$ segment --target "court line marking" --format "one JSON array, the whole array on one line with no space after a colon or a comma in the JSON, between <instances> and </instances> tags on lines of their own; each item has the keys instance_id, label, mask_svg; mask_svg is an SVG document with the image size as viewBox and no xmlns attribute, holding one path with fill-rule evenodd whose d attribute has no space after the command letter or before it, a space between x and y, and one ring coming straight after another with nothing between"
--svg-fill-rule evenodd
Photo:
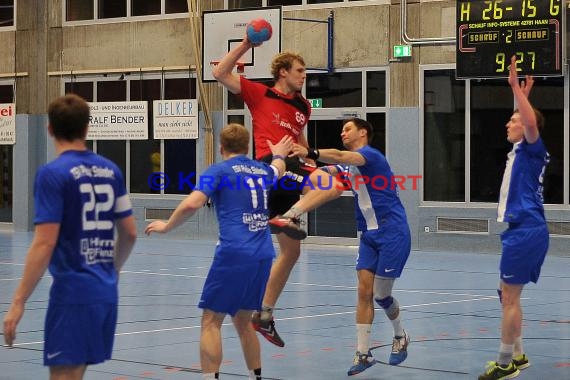
<instances>
[{"instance_id":1,"label":"court line marking","mask_svg":"<svg viewBox=\"0 0 570 380\"><path fill-rule=\"evenodd\" d=\"M140 274L149 275L173 277L192 278L198 278L205 279L206 277L207 276L195 275L178 274L166 273L161 273L146 271L124 271L124 270L119 273L124 274Z\"/></svg>"},{"instance_id":2,"label":"court line marking","mask_svg":"<svg viewBox=\"0 0 570 380\"><path fill-rule=\"evenodd\" d=\"M418 307L439 305L465 302L495 300L499 297L496 296L488 296L484 297L471 299L448 301L408 305L409 306L401 305L401 309L408 309ZM200 325L195 325L193 326L186 326L169 328L137 331L116 333L115 336L126 336L150 333L155 333L175 331L197 329L201 327ZM309 319L325 317L355 314L356 310L350 310L352 311L330 313L280 318L276 318L275 321L281 321L303 319ZM39 344L43 344L43 341L32 342L18 343L14 344L15 347ZM229 322L227 323L223 323L222 326L232 326L234 323Z\"/></svg>"}]
</instances>

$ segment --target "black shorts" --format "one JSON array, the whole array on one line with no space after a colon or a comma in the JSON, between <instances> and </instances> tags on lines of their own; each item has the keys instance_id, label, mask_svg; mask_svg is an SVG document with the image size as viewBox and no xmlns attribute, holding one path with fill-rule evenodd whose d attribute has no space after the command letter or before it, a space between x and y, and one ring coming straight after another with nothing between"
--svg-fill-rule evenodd
<instances>
[{"instance_id":1,"label":"black shorts","mask_svg":"<svg viewBox=\"0 0 570 380\"><path fill-rule=\"evenodd\" d=\"M277 215L282 215L292 207L299 199L303 189L303 184L305 184L311 174L316 168L305 164L296 157L288 157L285 159L286 167L286 171L284 175L274 186L270 192L268 204L271 218ZM269 163L272 161L272 154L261 157L261 161Z\"/></svg>"}]
</instances>

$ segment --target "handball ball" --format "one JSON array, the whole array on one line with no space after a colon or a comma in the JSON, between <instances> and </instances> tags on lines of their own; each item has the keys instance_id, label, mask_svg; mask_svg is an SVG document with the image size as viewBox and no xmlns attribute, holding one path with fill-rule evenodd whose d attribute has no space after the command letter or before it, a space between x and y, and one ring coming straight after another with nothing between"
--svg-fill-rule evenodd
<instances>
[{"instance_id":1,"label":"handball ball","mask_svg":"<svg viewBox=\"0 0 570 380\"><path fill-rule=\"evenodd\" d=\"M261 19L255 19L251 21L247 24L246 31L248 40L253 44L256 45L260 44L270 39L272 35L272 27L270 23L264 19L260 18Z\"/></svg>"}]
</instances>

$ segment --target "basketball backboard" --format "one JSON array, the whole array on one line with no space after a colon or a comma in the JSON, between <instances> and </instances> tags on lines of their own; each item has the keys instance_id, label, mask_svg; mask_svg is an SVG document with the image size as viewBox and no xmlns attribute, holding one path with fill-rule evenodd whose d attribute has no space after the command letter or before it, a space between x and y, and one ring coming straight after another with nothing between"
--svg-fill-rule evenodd
<instances>
[{"instance_id":1,"label":"basketball backboard","mask_svg":"<svg viewBox=\"0 0 570 380\"><path fill-rule=\"evenodd\" d=\"M248 79L271 79L270 66L273 57L281 51L281 7L266 7L264 8L216 11L204 11L202 25L203 29L202 54L202 77L204 82L216 81L211 73L215 62L219 62L234 46L242 41L245 36L247 23L253 19L264 18L272 25L272 36L270 40L265 42L260 46L250 49L240 60L240 65L235 70L240 69Z\"/></svg>"}]
</instances>

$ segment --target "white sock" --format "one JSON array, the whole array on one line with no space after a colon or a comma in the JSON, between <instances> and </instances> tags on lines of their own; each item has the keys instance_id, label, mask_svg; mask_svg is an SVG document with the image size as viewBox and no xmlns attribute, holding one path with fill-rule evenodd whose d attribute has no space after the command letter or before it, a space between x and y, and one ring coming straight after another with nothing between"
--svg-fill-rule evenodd
<instances>
[{"instance_id":1,"label":"white sock","mask_svg":"<svg viewBox=\"0 0 570 380\"><path fill-rule=\"evenodd\" d=\"M514 346L512 343L511 345L505 344L501 342L499 352L498 359L497 361L499 365L508 365L511 363L513 355Z\"/></svg>"},{"instance_id":2,"label":"white sock","mask_svg":"<svg viewBox=\"0 0 570 380\"><path fill-rule=\"evenodd\" d=\"M249 376L248 380L256 380L261 379L261 369L259 369L259 375L258 375L254 372L257 370L249 370Z\"/></svg>"},{"instance_id":3,"label":"white sock","mask_svg":"<svg viewBox=\"0 0 570 380\"><path fill-rule=\"evenodd\" d=\"M392 323L394 330L394 336L397 337L402 337L404 336L404 332L402 324L400 320L400 319L399 315L396 319L389 321Z\"/></svg>"},{"instance_id":4,"label":"white sock","mask_svg":"<svg viewBox=\"0 0 570 380\"><path fill-rule=\"evenodd\" d=\"M203 373L203 379L206 380L214 380L216 379L215 374L216 373Z\"/></svg>"},{"instance_id":5,"label":"white sock","mask_svg":"<svg viewBox=\"0 0 570 380\"><path fill-rule=\"evenodd\" d=\"M357 332L357 350L362 354L368 353L369 349L369 342L371 330L371 324L356 324Z\"/></svg>"},{"instance_id":6,"label":"white sock","mask_svg":"<svg viewBox=\"0 0 570 380\"><path fill-rule=\"evenodd\" d=\"M524 354L523 342L522 341L522 336L518 336L520 337L515 338L513 356L516 357L521 355Z\"/></svg>"},{"instance_id":7,"label":"white sock","mask_svg":"<svg viewBox=\"0 0 570 380\"><path fill-rule=\"evenodd\" d=\"M304 212L305 211L298 207L292 207L282 216L292 218L296 218L298 219Z\"/></svg>"},{"instance_id":8,"label":"white sock","mask_svg":"<svg viewBox=\"0 0 570 380\"><path fill-rule=\"evenodd\" d=\"M260 319L264 321L267 321L271 319L273 315L274 305L269 305L263 304L262 306L262 310L260 314Z\"/></svg>"}]
</instances>

